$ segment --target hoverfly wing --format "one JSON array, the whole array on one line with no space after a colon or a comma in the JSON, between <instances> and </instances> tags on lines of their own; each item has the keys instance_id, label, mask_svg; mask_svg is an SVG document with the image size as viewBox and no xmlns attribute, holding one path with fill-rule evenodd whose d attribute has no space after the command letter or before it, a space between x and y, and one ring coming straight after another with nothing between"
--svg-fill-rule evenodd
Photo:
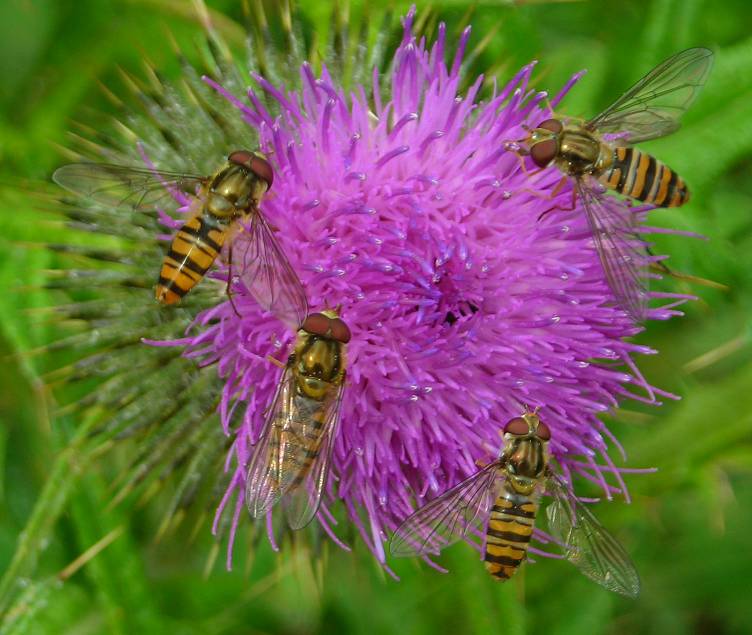
<instances>
[{"instance_id":1,"label":"hoverfly wing","mask_svg":"<svg viewBox=\"0 0 752 635\"><path fill-rule=\"evenodd\" d=\"M126 207L140 211L149 211L167 201L176 201L179 193L195 196L199 187L205 183L206 179L200 176L110 164L92 163L72 163L58 168L53 174L53 180L62 187L74 193L111 207Z\"/></svg>"},{"instance_id":2,"label":"hoverfly wing","mask_svg":"<svg viewBox=\"0 0 752 635\"><path fill-rule=\"evenodd\" d=\"M316 456L306 472L301 483L293 487L283 495L282 501L288 525L294 530L301 529L308 525L317 513L328 479L330 464L338 428L345 383L344 379L337 387L332 389L325 402L323 424L320 428L311 420L302 422L298 433L303 440L317 438L313 444L299 447L295 458L301 460L310 452L317 452Z\"/></svg>"},{"instance_id":3,"label":"hoverfly wing","mask_svg":"<svg viewBox=\"0 0 752 635\"><path fill-rule=\"evenodd\" d=\"M294 427L294 406L295 384L291 367L287 365L278 385L274 398L267 414L262 435L255 447L246 475L245 494L245 502L251 516L257 518L267 513L280 499L285 491L291 484L289 473L285 474L284 454L289 443L289 437Z\"/></svg>"},{"instance_id":4,"label":"hoverfly wing","mask_svg":"<svg viewBox=\"0 0 752 635\"><path fill-rule=\"evenodd\" d=\"M587 129L605 133L628 132L626 141L630 144L667 135L679 128L679 118L692 105L708 76L712 65L713 53L706 48L691 48L676 54L658 65L604 111L585 124Z\"/></svg>"},{"instance_id":5,"label":"hoverfly wing","mask_svg":"<svg viewBox=\"0 0 752 635\"><path fill-rule=\"evenodd\" d=\"M637 597L640 590L639 576L633 563L624 548L601 524L587 507L578 503L571 497L567 488L555 475L550 474L547 482L553 501L546 510L549 531L553 537L566 548L565 557L579 569L581 573L606 589L631 598Z\"/></svg>"},{"instance_id":6,"label":"hoverfly wing","mask_svg":"<svg viewBox=\"0 0 752 635\"><path fill-rule=\"evenodd\" d=\"M405 520L395 532L390 541L390 553L396 557L437 554L444 548L464 537L473 528L483 531L492 507L503 481L497 473L500 463L495 461L419 509Z\"/></svg>"},{"instance_id":7,"label":"hoverfly wing","mask_svg":"<svg viewBox=\"0 0 752 635\"><path fill-rule=\"evenodd\" d=\"M618 304L635 320L639 322L644 320L646 316L648 295L647 288L647 275L648 259L645 245L636 231L631 211L625 208L616 200L606 196L598 189L600 185L594 181L585 182L585 178L575 179L575 187L584 207L597 252L609 286Z\"/></svg>"},{"instance_id":8,"label":"hoverfly wing","mask_svg":"<svg viewBox=\"0 0 752 635\"><path fill-rule=\"evenodd\" d=\"M250 228L244 227L242 231L238 232L232 243L231 262L233 276L238 275L247 289L251 293L262 308L272 313L290 328L297 330L304 321L308 312L308 307L306 293L298 277L270 227L259 211L253 214Z\"/></svg>"}]
</instances>

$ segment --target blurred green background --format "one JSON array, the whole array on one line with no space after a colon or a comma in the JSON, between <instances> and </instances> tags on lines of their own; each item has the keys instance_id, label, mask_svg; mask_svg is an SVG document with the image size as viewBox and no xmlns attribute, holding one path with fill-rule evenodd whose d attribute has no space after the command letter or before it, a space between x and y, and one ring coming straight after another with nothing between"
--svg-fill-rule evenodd
<instances>
[{"instance_id":1,"label":"blurred green background","mask_svg":"<svg viewBox=\"0 0 752 635\"><path fill-rule=\"evenodd\" d=\"M457 545L441 558L452 574L443 575L412 562L396 562L399 584L385 576L360 544L351 555L326 547L323 568L298 548L275 556L266 544L251 557L238 548L235 571L227 574L218 562L207 578L203 570L214 543L205 525L191 544L177 539L156 541L159 497L145 506L108 508L107 473L101 464L79 465L75 452L63 451L74 430L68 421L57 418L41 375L45 360L23 354L55 338L54 328L30 317L29 309L50 304L50 293L40 288L51 256L22 244L40 239L30 194L63 160L59 151L73 122L113 108L99 85L122 87L119 66L139 76L146 57L167 77L177 77L179 68L165 34L169 30L188 52L202 33L192 3L175 0L5 0L0 6L0 315L0 575L14 556L18 538L33 529L46 536L40 552L26 554L25 578L11 581L15 599L11 615L0 616L0 633L536 633L575 634L608 633L717 634L752 633L752 366L750 345L752 296L752 52L752 4L744 0L676 0L528 3L444 1L431 5L454 35L470 14L475 44L493 32L473 63L476 69L497 69L501 82L534 57L541 60L534 85L554 91L577 69L589 71L560 109L570 115L593 115L651 67L675 51L691 46L708 46L717 53L715 68L701 97L676 135L644 146L685 176L695 195L686 209L653 213L651 223L704 233L708 242L663 235L656 251L670 254L672 267L727 284L729 291L692 286L701 300L686 307L687 317L650 325L639 341L661 352L637 361L650 383L682 396L658 409L628 404L608 422L629 453L630 466L658 467L658 473L628 478L633 504L599 505L599 517L626 544L643 578L643 593L636 602L619 598L591 584L565 562L547 561L526 567L510 584L494 584L470 549ZM54 460L64 470L85 471L65 501L63 517L46 528L44 510L33 508ZM294 8L308 31L326 40L331 4L305 0ZM237 2L219 1L208 4L228 17L215 22L230 43L242 44L241 8ZM114 539L97 557L62 582L55 576L104 535ZM362 3L353 0L349 9L357 15ZM663 288L691 289L674 281ZM394 3L398 13L409 3Z\"/></svg>"}]
</instances>

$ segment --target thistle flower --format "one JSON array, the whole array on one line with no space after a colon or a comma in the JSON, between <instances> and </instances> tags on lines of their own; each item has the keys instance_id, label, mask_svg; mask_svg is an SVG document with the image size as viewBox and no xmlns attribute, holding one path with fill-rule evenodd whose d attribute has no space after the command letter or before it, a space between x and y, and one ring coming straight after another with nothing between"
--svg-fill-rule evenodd
<instances>
[{"instance_id":1,"label":"thistle flower","mask_svg":"<svg viewBox=\"0 0 752 635\"><path fill-rule=\"evenodd\" d=\"M611 298L582 210L564 211L572 197L571 188L553 191L561 176L554 168L532 176L507 145L525 135L523 127L548 116L543 93L532 93L528 85L534 64L525 67L485 101L478 99L484 78L470 78L463 94L462 59L471 29L465 31L448 65L444 25L431 46L412 33L414 10L405 16L403 35L387 75L346 93L326 67L318 77L307 63L300 67L297 89L289 89L257 74L244 99L208 77L205 82L237 108L237 115L258 132L259 144L276 168L274 192L261 206L306 287L312 311L338 305L353 334L348 353L348 380L327 490L327 507L342 505L379 561L385 562L383 542L418 502L434 497L475 470L474 459L496 452L500 427L526 405L537 406L553 431L552 451L567 478L574 472L598 483L607 496L625 487L606 450L608 433L595 415L617 406L639 384L654 401L656 392L640 376L630 357L646 350L624 339L640 331ZM199 314L189 335L176 342L203 364L215 364L224 383L221 407L224 432L234 438L228 468L233 476L217 514L230 510L234 530L242 514L245 473L280 374L268 358L285 360L294 334L259 309L241 285L233 298L241 318L227 300ZM318 516L323 530L334 536L333 517L327 508ZM651 311L651 318L665 319L674 313L670 306ZM577 79L577 75L550 103L556 105ZM260 93L274 104L264 107Z\"/></svg>"},{"instance_id":2,"label":"thistle flower","mask_svg":"<svg viewBox=\"0 0 752 635\"><path fill-rule=\"evenodd\" d=\"M545 119L579 78L578 74L551 100L530 88L533 62L504 84L486 89L484 77L466 77L462 64L471 29L464 31L455 50L449 50L443 24L432 44L414 34L414 9L403 18L401 39L386 73L367 71L361 54L353 81L344 86L334 65L318 74L304 61L284 83L273 74L252 69L253 88L247 90L221 47L202 84L191 67L186 68L187 99L167 90L151 103L148 120L132 123L131 147L102 154L110 160L134 163L137 139L148 159L160 168L208 173L228 151L256 142L275 168L274 188L261 207L307 290L311 312L338 305L353 334L348 349L348 377L325 502L317 519L319 527L339 543L335 518L342 510L379 562L385 563L384 541L412 510L475 471L475 460L497 454L501 426L527 406L536 407L552 431L551 449L566 482L575 474L597 483L608 497L627 488L608 454L608 444L620 446L596 416L629 398L655 403L666 394L648 385L631 358L655 352L627 340L641 330L612 300L582 209L569 210L571 187L556 188L561 176L554 167L532 174L508 145L525 136L524 128ZM124 314L81 302L61 311L111 317L112 335L127 322L131 339L109 362L105 393L92 396L89 404L129 405L105 424L112 436L133 434L138 428L136 413L146 414L150 426L167 419L172 426L151 444L171 442L169 464L189 464L170 511L194 500L197 478L216 468L218 426L211 415L217 406L230 449L224 467L230 479L215 516L214 531L229 528L228 567L236 531L243 517L245 472L280 374L270 357L285 361L294 333L260 310L240 283L234 289L235 311L218 286L203 282L177 311L162 313L146 296L160 261L157 220L123 236L138 248L120 252L128 271L111 274ZM66 214L96 231L119 234L127 221L93 206ZM666 294L670 304L649 311L650 319L669 319L683 298ZM167 450L128 480L133 486L156 469ZM147 385L144 366L161 378L158 386ZM176 339L196 308L202 308L183 337ZM74 370L83 376L91 375L91 358ZM174 388L191 387L176 406ZM157 346L150 350L135 345L142 336ZM96 342L101 345L110 332L100 328ZM66 286L74 287L76 276L68 272ZM169 139L157 132L178 128ZM227 270L213 275L226 281Z\"/></svg>"}]
</instances>

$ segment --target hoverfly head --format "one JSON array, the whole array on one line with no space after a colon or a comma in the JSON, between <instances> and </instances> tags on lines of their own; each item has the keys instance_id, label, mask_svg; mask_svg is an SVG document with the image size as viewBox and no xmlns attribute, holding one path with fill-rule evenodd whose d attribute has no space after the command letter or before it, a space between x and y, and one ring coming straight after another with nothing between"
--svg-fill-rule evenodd
<instances>
[{"instance_id":1,"label":"hoverfly head","mask_svg":"<svg viewBox=\"0 0 752 635\"><path fill-rule=\"evenodd\" d=\"M245 150L239 150L231 153L228 157L228 162L243 167L256 177L266 183L266 190L271 189L273 182L273 170L270 164L263 155L259 153Z\"/></svg>"},{"instance_id":2,"label":"hoverfly head","mask_svg":"<svg viewBox=\"0 0 752 635\"><path fill-rule=\"evenodd\" d=\"M527 141L531 158L537 166L543 168L550 164L556 157L559 151L559 136L563 129L563 124L557 119L552 118L542 121L536 128L532 130Z\"/></svg>"},{"instance_id":3,"label":"hoverfly head","mask_svg":"<svg viewBox=\"0 0 752 635\"><path fill-rule=\"evenodd\" d=\"M537 478L543 473L546 464L545 451L545 444L551 439L551 432L547 425L541 421L536 414L525 412L522 416L511 418L504 427L504 438L505 444L504 451L507 461L508 468L511 473L531 478Z\"/></svg>"}]
</instances>

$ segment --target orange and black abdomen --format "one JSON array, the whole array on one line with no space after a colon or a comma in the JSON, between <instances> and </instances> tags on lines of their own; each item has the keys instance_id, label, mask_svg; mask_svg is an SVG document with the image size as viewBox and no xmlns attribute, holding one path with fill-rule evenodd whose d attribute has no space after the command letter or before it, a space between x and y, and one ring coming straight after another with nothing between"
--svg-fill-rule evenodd
<instances>
[{"instance_id":1,"label":"orange and black abdomen","mask_svg":"<svg viewBox=\"0 0 752 635\"><path fill-rule=\"evenodd\" d=\"M281 454L287 462L281 465L281 473L295 475L291 482L291 488L299 485L305 480L312 465L322 450L322 437L327 409L324 401L318 402L305 396L297 395L295 399L296 408L293 413L293 421L303 413L302 420L291 426L287 423L287 429L280 434L281 443L294 446ZM277 450L272 444L272 452Z\"/></svg>"},{"instance_id":2,"label":"orange and black abdomen","mask_svg":"<svg viewBox=\"0 0 752 635\"><path fill-rule=\"evenodd\" d=\"M175 304L195 286L204 276L206 272L218 256L227 235L227 226L222 224L211 215L201 214L187 221L176 234L164 259L156 289L156 299L163 304Z\"/></svg>"},{"instance_id":3,"label":"orange and black abdomen","mask_svg":"<svg viewBox=\"0 0 752 635\"><path fill-rule=\"evenodd\" d=\"M685 182L673 170L650 155L630 147L616 147L614 150L613 163L599 178L600 182L612 189L631 198L660 207L674 207L681 206L689 200L689 193Z\"/></svg>"},{"instance_id":4,"label":"orange and black abdomen","mask_svg":"<svg viewBox=\"0 0 752 635\"><path fill-rule=\"evenodd\" d=\"M529 542L532 536L538 506L535 501L510 491L506 487L496 500L491 512L487 529L484 559L487 571L497 579L503 581L512 577L526 556Z\"/></svg>"}]
</instances>

